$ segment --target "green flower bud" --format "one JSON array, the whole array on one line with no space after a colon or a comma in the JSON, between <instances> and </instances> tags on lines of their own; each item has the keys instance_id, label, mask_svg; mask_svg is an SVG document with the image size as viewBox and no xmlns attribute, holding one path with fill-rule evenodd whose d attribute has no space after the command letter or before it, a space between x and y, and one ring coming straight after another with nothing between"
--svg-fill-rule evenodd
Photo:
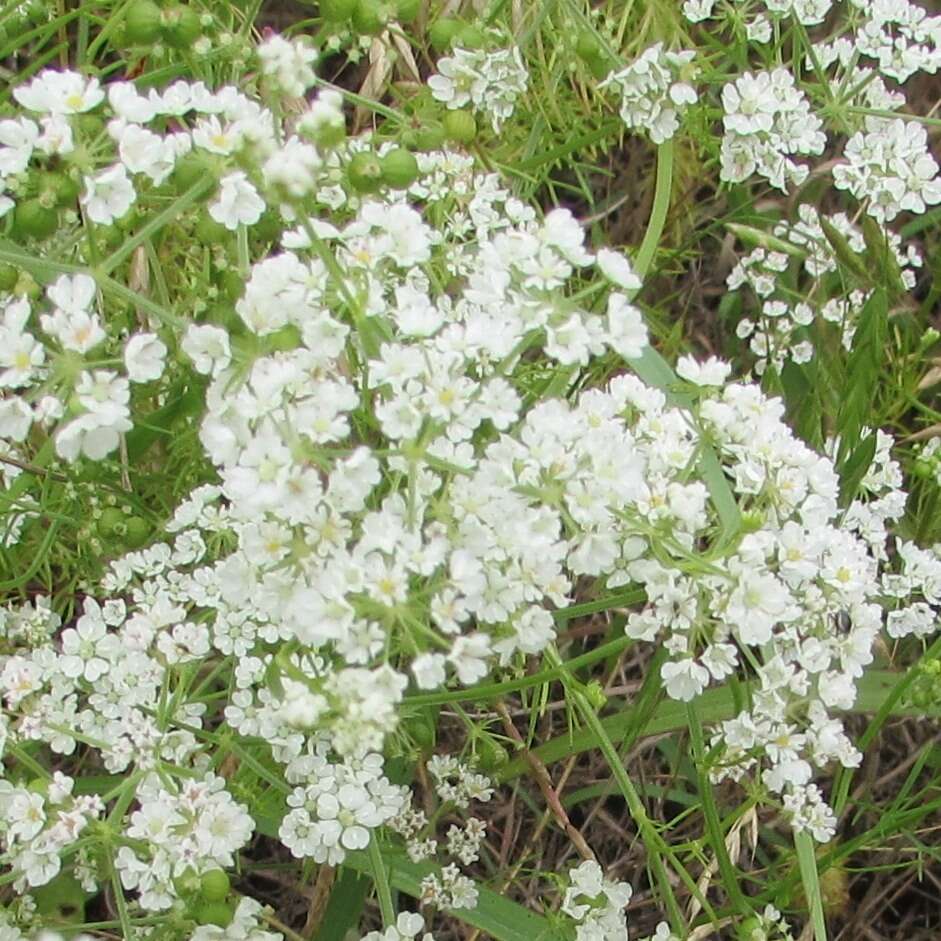
<instances>
[{"instance_id":1,"label":"green flower bud","mask_svg":"<svg viewBox=\"0 0 941 941\"><path fill-rule=\"evenodd\" d=\"M507 750L504 746L489 736L482 736L478 739L476 747L477 765L483 772L492 772L507 762L509 758Z\"/></svg>"},{"instance_id":2,"label":"green flower bud","mask_svg":"<svg viewBox=\"0 0 941 941\"><path fill-rule=\"evenodd\" d=\"M584 693L590 704L597 710L603 709L607 702L607 697L600 682L596 680L591 680L584 688Z\"/></svg>"}]
</instances>

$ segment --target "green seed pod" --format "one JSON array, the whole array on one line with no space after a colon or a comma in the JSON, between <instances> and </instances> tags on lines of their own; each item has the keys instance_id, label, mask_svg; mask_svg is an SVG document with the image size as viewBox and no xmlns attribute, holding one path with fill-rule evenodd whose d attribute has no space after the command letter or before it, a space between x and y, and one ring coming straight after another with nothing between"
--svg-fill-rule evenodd
<instances>
[{"instance_id":1,"label":"green seed pod","mask_svg":"<svg viewBox=\"0 0 941 941\"><path fill-rule=\"evenodd\" d=\"M438 52L443 52L447 51L464 24L459 19L448 17L442 17L435 21L428 30L428 37L431 47Z\"/></svg>"},{"instance_id":2,"label":"green seed pod","mask_svg":"<svg viewBox=\"0 0 941 941\"><path fill-rule=\"evenodd\" d=\"M446 139L450 141L462 144L469 144L477 137L477 123L472 113L466 110L453 110L447 112L443 120L443 128Z\"/></svg>"},{"instance_id":3,"label":"green seed pod","mask_svg":"<svg viewBox=\"0 0 941 941\"><path fill-rule=\"evenodd\" d=\"M194 907L191 913L198 925L214 925L221 928L227 928L233 920L234 912L232 908L223 901L213 902L205 901Z\"/></svg>"},{"instance_id":4,"label":"green seed pod","mask_svg":"<svg viewBox=\"0 0 941 941\"><path fill-rule=\"evenodd\" d=\"M387 5L376 0L357 0L352 17L352 23L355 30L362 35L377 35L382 32L389 20L391 11Z\"/></svg>"},{"instance_id":5,"label":"green seed pod","mask_svg":"<svg viewBox=\"0 0 941 941\"><path fill-rule=\"evenodd\" d=\"M476 50L484 48L487 43L487 37L485 32L479 27L473 24L461 24L453 40L455 45L467 49Z\"/></svg>"},{"instance_id":6,"label":"green seed pod","mask_svg":"<svg viewBox=\"0 0 941 941\"><path fill-rule=\"evenodd\" d=\"M421 8L421 0L396 0L395 17L399 23L406 25L414 22L417 18Z\"/></svg>"},{"instance_id":7,"label":"green seed pod","mask_svg":"<svg viewBox=\"0 0 941 941\"><path fill-rule=\"evenodd\" d=\"M381 188L383 180L382 175L382 167L376 155L370 151L355 153L347 166L347 177L354 190L360 193L366 194L375 193Z\"/></svg>"},{"instance_id":8,"label":"green seed pod","mask_svg":"<svg viewBox=\"0 0 941 941\"><path fill-rule=\"evenodd\" d=\"M195 236L202 245L216 245L227 242L233 234L222 225L214 220L207 212L201 213L195 227Z\"/></svg>"},{"instance_id":9,"label":"green seed pod","mask_svg":"<svg viewBox=\"0 0 941 941\"><path fill-rule=\"evenodd\" d=\"M284 228L284 224L279 212L273 209L269 209L263 213L260 219L251 229L252 234L263 241L271 242L279 238Z\"/></svg>"},{"instance_id":10,"label":"green seed pod","mask_svg":"<svg viewBox=\"0 0 941 941\"><path fill-rule=\"evenodd\" d=\"M58 226L58 215L55 209L47 207L38 199L31 199L18 203L14 211L13 228L14 233L21 237L43 240L51 236L56 230Z\"/></svg>"},{"instance_id":11,"label":"green seed pod","mask_svg":"<svg viewBox=\"0 0 941 941\"><path fill-rule=\"evenodd\" d=\"M42 25L48 22L50 18L50 11L48 6L41 0L31 0L26 5L26 15L32 25L37 26Z\"/></svg>"},{"instance_id":12,"label":"green seed pod","mask_svg":"<svg viewBox=\"0 0 941 941\"><path fill-rule=\"evenodd\" d=\"M417 160L409 151L403 148L395 148L380 159L382 181L393 189L400 190L406 189L418 178L419 168Z\"/></svg>"},{"instance_id":13,"label":"green seed pod","mask_svg":"<svg viewBox=\"0 0 941 941\"><path fill-rule=\"evenodd\" d=\"M171 176L171 181L177 193L181 194L214 172L210 159L206 155L196 151L192 151L177 161Z\"/></svg>"},{"instance_id":14,"label":"green seed pod","mask_svg":"<svg viewBox=\"0 0 941 941\"><path fill-rule=\"evenodd\" d=\"M751 916L744 921L737 927L735 937L736 941L764 941L766 936L760 919L756 916Z\"/></svg>"},{"instance_id":15,"label":"green seed pod","mask_svg":"<svg viewBox=\"0 0 941 941\"><path fill-rule=\"evenodd\" d=\"M336 23L341 23L350 20L356 6L356 0L320 0L319 9L321 17L325 22Z\"/></svg>"},{"instance_id":16,"label":"green seed pod","mask_svg":"<svg viewBox=\"0 0 941 941\"><path fill-rule=\"evenodd\" d=\"M588 64L593 77L599 80L605 79L611 73L611 66L610 62L606 56L603 55L591 60Z\"/></svg>"},{"instance_id":17,"label":"green seed pod","mask_svg":"<svg viewBox=\"0 0 941 941\"><path fill-rule=\"evenodd\" d=\"M7 292L13 292L16 286L19 278L19 273L16 268L8 264L0 264L0 291Z\"/></svg>"},{"instance_id":18,"label":"green seed pod","mask_svg":"<svg viewBox=\"0 0 941 941\"><path fill-rule=\"evenodd\" d=\"M20 272L16 284L14 288L14 292L17 296L29 298L31 300L37 300L43 293L43 289L33 277L30 273L24 270Z\"/></svg>"},{"instance_id":19,"label":"green seed pod","mask_svg":"<svg viewBox=\"0 0 941 941\"><path fill-rule=\"evenodd\" d=\"M201 884L200 878L195 869L191 867L187 867L181 874L173 879L174 888L180 897L191 901L199 893Z\"/></svg>"},{"instance_id":20,"label":"green seed pod","mask_svg":"<svg viewBox=\"0 0 941 941\"><path fill-rule=\"evenodd\" d=\"M150 537L152 530L150 523L141 517L137 516L132 516L126 522L126 533L124 539L125 544L131 548L138 548L144 545Z\"/></svg>"},{"instance_id":21,"label":"green seed pod","mask_svg":"<svg viewBox=\"0 0 941 941\"><path fill-rule=\"evenodd\" d=\"M126 520L125 514L116 507L107 507L102 511L97 523L97 530L100 536L105 537L109 537L117 534L119 529L126 530L125 524Z\"/></svg>"},{"instance_id":22,"label":"green seed pod","mask_svg":"<svg viewBox=\"0 0 941 941\"><path fill-rule=\"evenodd\" d=\"M174 4L161 12L161 31L164 42L172 48L181 50L189 49L200 36L202 31L199 15L191 8L182 4Z\"/></svg>"},{"instance_id":23,"label":"green seed pod","mask_svg":"<svg viewBox=\"0 0 941 941\"><path fill-rule=\"evenodd\" d=\"M222 273L219 279L219 287L224 297L228 300L233 302L237 300L242 296L245 286L245 279L233 268Z\"/></svg>"},{"instance_id":24,"label":"green seed pod","mask_svg":"<svg viewBox=\"0 0 941 941\"><path fill-rule=\"evenodd\" d=\"M443 125L440 122L432 121L415 130L415 148L420 151L425 152L439 150L442 148L445 142L445 133Z\"/></svg>"},{"instance_id":25,"label":"green seed pod","mask_svg":"<svg viewBox=\"0 0 941 941\"><path fill-rule=\"evenodd\" d=\"M294 324L288 324L283 327L261 338L261 346L266 354L274 352L289 352L295 350L301 345L302 339L300 331Z\"/></svg>"},{"instance_id":26,"label":"green seed pod","mask_svg":"<svg viewBox=\"0 0 941 941\"><path fill-rule=\"evenodd\" d=\"M130 45L150 45L158 41L161 35L162 29L161 11L159 6L151 0L136 0L126 9L124 23L124 39Z\"/></svg>"},{"instance_id":27,"label":"green seed pod","mask_svg":"<svg viewBox=\"0 0 941 941\"><path fill-rule=\"evenodd\" d=\"M494 739L488 736L481 736L476 746L477 765L483 772L492 772L507 762L509 758L506 748Z\"/></svg>"},{"instance_id":28,"label":"green seed pod","mask_svg":"<svg viewBox=\"0 0 941 941\"><path fill-rule=\"evenodd\" d=\"M206 872L201 875L199 893L204 901L213 903L224 902L230 892L230 882L228 874L223 869L213 869Z\"/></svg>"},{"instance_id":29,"label":"green seed pod","mask_svg":"<svg viewBox=\"0 0 941 941\"><path fill-rule=\"evenodd\" d=\"M602 55L602 48L595 35L590 30L584 30L579 33L576 42L576 55L585 62L588 63Z\"/></svg>"},{"instance_id":30,"label":"green seed pod","mask_svg":"<svg viewBox=\"0 0 941 941\"><path fill-rule=\"evenodd\" d=\"M73 205L78 198L79 192L79 184L65 173L57 172L48 172L41 175L39 186L40 200L44 202L51 202L54 206L62 207Z\"/></svg>"}]
</instances>

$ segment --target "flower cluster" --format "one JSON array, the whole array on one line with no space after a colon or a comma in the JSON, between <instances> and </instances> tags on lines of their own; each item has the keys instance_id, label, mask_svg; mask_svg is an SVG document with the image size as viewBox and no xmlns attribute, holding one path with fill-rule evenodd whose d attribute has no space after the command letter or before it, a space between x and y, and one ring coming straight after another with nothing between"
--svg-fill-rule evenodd
<instances>
[{"instance_id":1,"label":"flower cluster","mask_svg":"<svg viewBox=\"0 0 941 941\"><path fill-rule=\"evenodd\" d=\"M789 184L800 185L808 176L810 168L791 159L794 155L821 154L826 146L826 137L822 130L822 122L811 110L809 101L796 86L793 75L783 68L755 73L748 72L723 87L722 95L724 134L721 147L721 179L733 183L742 182L756 173L784 192Z\"/></svg>"},{"instance_id":2,"label":"flower cluster","mask_svg":"<svg viewBox=\"0 0 941 941\"><path fill-rule=\"evenodd\" d=\"M420 936L421 941L434 941L433 935L429 932L423 932L424 926L424 921L421 915L409 912L403 912L398 915L395 925L391 925L383 931L371 931L362 937L360 941L412 941Z\"/></svg>"},{"instance_id":3,"label":"flower cluster","mask_svg":"<svg viewBox=\"0 0 941 941\"><path fill-rule=\"evenodd\" d=\"M38 780L28 787L15 786L5 779L0 782L0 861L12 870L14 889L19 892L46 884L60 872L62 852L78 843L86 829L105 812L104 802L96 795L73 795L74 779L56 771L49 781Z\"/></svg>"},{"instance_id":4,"label":"flower cluster","mask_svg":"<svg viewBox=\"0 0 941 941\"><path fill-rule=\"evenodd\" d=\"M753 13L754 8L737 0L737 4L747 8L742 11L727 8L726 14L739 16L753 14L746 24L748 38L752 41L766 42L770 37L770 28L769 17L776 19L790 16L806 26L816 25L823 22L833 4L833 0L763 0L766 13ZM683 15L692 22L700 22L715 16L716 0L685 0L683 7Z\"/></svg>"},{"instance_id":5,"label":"flower cluster","mask_svg":"<svg viewBox=\"0 0 941 941\"><path fill-rule=\"evenodd\" d=\"M639 58L621 70L613 71L598 85L598 89L611 89L620 96L619 116L629 129L645 129L654 143L661 143L673 137L679 127L680 119L687 108L697 101L697 93L687 79L691 63L695 56L693 51L667 51L660 42L643 52Z\"/></svg>"},{"instance_id":6,"label":"flower cluster","mask_svg":"<svg viewBox=\"0 0 941 941\"><path fill-rule=\"evenodd\" d=\"M924 8L908 0L881 0L877 3L866 0L850 0L851 4L860 9L864 17L851 42L860 53L878 60L878 67L883 74L901 83L920 71L934 74L941 65L941 16L929 16Z\"/></svg>"},{"instance_id":7,"label":"flower cluster","mask_svg":"<svg viewBox=\"0 0 941 941\"><path fill-rule=\"evenodd\" d=\"M294 788L287 800L289 809L280 826L279 837L296 858L310 857L316 862L337 865L345 859L347 851L366 848L370 840L370 831L388 822L400 813L405 799L405 789L392 785L382 773L382 759L380 755L370 753L357 760L349 760L342 764L333 764L322 755L302 755L292 761L286 769L288 779L306 782Z\"/></svg>"},{"instance_id":8,"label":"flower cluster","mask_svg":"<svg viewBox=\"0 0 941 941\"><path fill-rule=\"evenodd\" d=\"M749 340L749 348L756 358L755 372L761 375L769 364L779 370L787 360L801 364L814 358L813 326L818 320L831 324L845 350L851 349L859 314L872 292L863 285L846 287L852 276L840 262L836 250L821 223L821 214L810 204L799 205L797 222L778 222L772 230L776 248L757 247L737 262L727 279L727 286L734 291L747 286L760 302L760 315L743 317L736 326L737 337ZM902 285L907 289L914 287L923 259L914 244L903 246L901 237L892 231L882 229L887 245L899 270ZM840 241L840 247L858 258L858 267L865 270L867 246L863 232L841 212L822 217ZM799 267L792 261L799 258Z\"/></svg>"},{"instance_id":9,"label":"flower cluster","mask_svg":"<svg viewBox=\"0 0 941 941\"><path fill-rule=\"evenodd\" d=\"M167 348L155 333L146 332L134 333L124 342L123 357L126 377L111 369L95 368L95 350L103 366L107 360L108 338L97 312L97 290L94 280L86 274L61 275L45 292L52 312L40 314L39 321L46 340L37 339L29 327L32 311L28 298L11 299L5 302L0 337L5 349L0 355L0 386L20 391L20 396L3 400L0 410L0 435L14 443L24 442L34 422L45 428L61 420L55 438L56 453L70 462L82 455L98 460L115 451L121 434L131 429L129 402L130 382L147 383L162 376ZM63 409L62 399L72 394L68 415Z\"/></svg>"},{"instance_id":10,"label":"flower cluster","mask_svg":"<svg viewBox=\"0 0 941 941\"><path fill-rule=\"evenodd\" d=\"M169 908L178 896L176 880L190 872L200 873L234 865L234 853L247 843L254 829L254 822L243 805L237 803L226 788L224 779L208 772L168 787L153 773L145 777L135 790L139 807L130 814L125 834L131 844L119 847L115 864L125 888L138 891L141 907L157 912Z\"/></svg>"},{"instance_id":11,"label":"flower cluster","mask_svg":"<svg viewBox=\"0 0 941 941\"><path fill-rule=\"evenodd\" d=\"M427 760L427 769L435 782L435 791L444 808L450 807L466 811L471 801L488 802L493 794L490 780L485 776L472 771L468 765L451 755L435 755ZM439 854L439 842L434 836L434 825L423 811L408 802L388 825L405 839L408 856L415 863ZM456 863L452 863L444 869L440 878L432 874L424 880L422 888L424 902L443 908L472 907L476 902L476 892L472 880L462 875ZM476 817L469 817L461 826L451 823L446 834L445 847L448 854L466 867L478 859L480 847L486 834L486 822ZM438 820L438 812L433 819Z\"/></svg>"},{"instance_id":12,"label":"flower cluster","mask_svg":"<svg viewBox=\"0 0 941 941\"><path fill-rule=\"evenodd\" d=\"M576 941L627 941L628 935L623 911L632 897L633 891L629 883L615 882L605 878L601 866L596 862L587 859L568 873L569 884L565 891L560 910L576 922Z\"/></svg>"},{"instance_id":13,"label":"flower cluster","mask_svg":"<svg viewBox=\"0 0 941 941\"><path fill-rule=\"evenodd\" d=\"M910 120L867 117L865 130L852 135L844 150L845 163L838 164L833 171L834 183L838 189L848 190L857 199L866 201L866 211L880 222L892 221L901 211L924 213L927 206L941 202L941 178L938 165L928 150L926 129L921 125Z\"/></svg>"},{"instance_id":14,"label":"flower cluster","mask_svg":"<svg viewBox=\"0 0 941 941\"><path fill-rule=\"evenodd\" d=\"M243 895L239 900L229 924L224 927L212 924L197 926L190 936L189 941L282 941L283 936L279 933L266 931L262 927L264 920L262 905L254 899Z\"/></svg>"},{"instance_id":15,"label":"flower cluster","mask_svg":"<svg viewBox=\"0 0 941 941\"><path fill-rule=\"evenodd\" d=\"M815 772L835 762L850 769L861 761L837 714L850 708L881 632L894 639L928 637L941 610L941 557L892 533L904 509L901 471L882 432L854 500L841 495L834 454L815 454L784 423L784 404L749 382L730 382L727 363L681 358L669 394L625 371L594 387L570 379L594 361L650 365L647 329L633 298L642 283L624 253L588 246L582 224L565 208L539 215L466 154L449 149L416 155L417 178L399 187L353 177L367 151L381 163L395 146L379 134L346 139L341 96L327 90L294 117L242 91L180 80L160 90L46 70L11 94L29 114L0 120L0 209L21 242L51 256L55 278L0 293L0 436L14 466L55 454L70 474L126 449L131 431L188 397L198 400L186 497L149 544L115 558L62 619L41 596L0 610L0 756L28 754L41 742L53 757L120 778L113 791L86 795L61 772L24 786L22 768L0 781L0 848L17 893L49 883L66 863L86 887L98 886L96 840L112 844L118 911L182 913L191 880L233 866L257 827L305 864L340 866L390 833L413 861L448 860L420 882L421 902L447 910L473 907L479 890L461 868L479 860L487 830L482 820L450 814L492 797L492 781L450 754L427 760L436 811L419 810L384 758L412 691L472 685L552 649L564 611L587 591L602 599L629 587L645 599L625 614L625 634L665 651L660 676L668 696L685 703L733 675L749 687L748 707L712 730L709 771L715 781L752 778L797 830L827 841L836 822ZM802 206L733 269L729 288L750 287L762 310L738 325L763 369L813 357L810 329L833 330L848 349L870 285L842 287L846 257L863 258L877 224L941 201L941 183L921 125L873 117L849 141L833 179L868 206L867 235L845 216ZM757 174L782 191L806 180L810 168L791 158L824 152L823 126L790 72L778 67L725 83L721 179L735 184ZM698 97L690 82L694 53L654 46L599 85L618 94L622 121L662 144ZM453 50L428 85L447 109L475 109L499 132L528 84L520 50ZM892 3L856 3L864 53L889 76L936 67L937 25ZM630 889L587 861L571 871L561 906L582 941L624 941ZM270 36L258 48L261 96L302 96L314 85L316 53L305 44ZM180 314L148 237L162 224L213 236L175 257L201 297ZM242 898L227 927L200 923L192 939L274 939L259 903ZM819 24L830 0L768 0L747 28L757 41L782 17ZM822 65L869 89L868 104L902 103L836 45L820 48ZM421 916L407 912L363 941L433 941ZM39 519L39 504L19 498L1 539L8 546ZM904 288L912 288L921 256L885 231ZM766 910L758 929L787 936L776 911ZM712 16L710 0L688 0L689 19ZM231 761L213 748L236 741Z\"/></svg>"},{"instance_id":16,"label":"flower cluster","mask_svg":"<svg viewBox=\"0 0 941 941\"><path fill-rule=\"evenodd\" d=\"M446 104L448 109L458 109L468 106L489 119L494 132L499 132L504 122L512 115L518 98L527 89L528 75L517 47L492 51L481 49L470 50L456 47L450 56L439 59L436 74L429 78L428 85L434 98Z\"/></svg>"},{"instance_id":17,"label":"flower cluster","mask_svg":"<svg viewBox=\"0 0 941 941\"><path fill-rule=\"evenodd\" d=\"M257 48L257 54L262 66L262 73L280 92L297 97L302 95L317 81L313 67L318 57L316 50L301 41L289 41L276 34L264 40Z\"/></svg>"}]
</instances>

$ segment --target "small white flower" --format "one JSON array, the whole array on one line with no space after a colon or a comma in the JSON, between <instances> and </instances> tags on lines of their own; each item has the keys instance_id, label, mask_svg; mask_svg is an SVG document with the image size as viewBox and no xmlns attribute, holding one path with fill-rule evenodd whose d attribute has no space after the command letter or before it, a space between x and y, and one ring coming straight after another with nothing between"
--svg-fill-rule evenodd
<instances>
[{"instance_id":1,"label":"small white flower","mask_svg":"<svg viewBox=\"0 0 941 941\"><path fill-rule=\"evenodd\" d=\"M124 216L136 200L136 192L123 164L117 164L91 177L85 177L85 190L81 198L81 204L90 220L99 224L108 225Z\"/></svg>"},{"instance_id":2,"label":"small white flower","mask_svg":"<svg viewBox=\"0 0 941 941\"><path fill-rule=\"evenodd\" d=\"M126 344L124 352L125 365L128 376L132 382L146 382L158 379L162 375L164 368L164 361L167 351L167 347L155 334L149 333L134 334Z\"/></svg>"},{"instance_id":3,"label":"small white flower","mask_svg":"<svg viewBox=\"0 0 941 941\"><path fill-rule=\"evenodd\" d=\"M243 171L228 174L221 180L218 198L209 207L210 216L217 222L233 232L241 225L252 225L258 222L266 208L265 203Z\"/></svg>"}]
</instances>

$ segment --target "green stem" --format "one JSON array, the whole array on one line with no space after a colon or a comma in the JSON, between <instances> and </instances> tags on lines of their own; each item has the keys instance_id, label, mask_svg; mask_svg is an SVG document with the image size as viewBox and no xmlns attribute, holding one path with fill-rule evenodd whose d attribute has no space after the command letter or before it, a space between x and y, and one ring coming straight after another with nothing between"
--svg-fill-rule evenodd
<instances>
[{"instance_id":1,"label":"green stem","mask_svg":"<svg viewBox=\"0 0 941 941\"><path fill-rule=\"evenodd\" d=\"M568 673L554 648L547 648L547 657L563 670L561 677L567 695L574 703L583 720L593 733L626 802L646 847L650 866L659 888L672 930L685 937L687 925L673 891L663 859L664 855L677 865L677 874L682 871L669 847L653 825L612 741L608 736L594 708L573 679Z\"/></svg>"},{"instance_id":2,"label":"green stem","mask_svg":"<svg viewBox=\"0 0 941 941\"><path fill-rule=\"evenodd\" d=\"M499 698L507 694L560 679L564 673L570 673L599 661L615 655L632 644L633 640L626 636L615 639L565 663L563 667L549 669L520 679L469 687L463 689L437 693L417 694L404 697L403 702L410 706L438 705L464 701L480 701Z\"/></svg>"},{"instance_id":3,"label":"green stem","mask_svg":"<svg viewBox=\"0 0 941 941\"><path fill-rule=\"evenodd\" d=\"M896 705L918 675L918 667L921 662L938 656L941 651L941 637L938 637L925 652L894 685L879 705L876 713L857 743L858 749L864 753L872 743L886 721L894 714ZM841 766L837 771L831 793L831 800L834 813L839 819L847 803L854 769Z\"/></svg>"},{"instance_id":4,"label":"green stem","mask_svg":"<svg viewBox=\"0 0 941 941\"><path fill-rule=\"evenodd\" d=\"M395 926L396 916L393 904L387 869L380 851L376 835L372 833L368 849L374 883L376 888L378 901L382 917L383 924L386 928Z\"/></svg>"},{"instance_id":5,"label":"green stem","mask_svg":"<svg viewBox=\"0 0 941 941\"><path fill-rule=\"evenodd\" d=\"M724 887L735 909L743 916L750 914L751 909L746 901L739 884L739 877L728 853L721 821L706 767L706 761L703 730L698 710L694 704L688 702L687 709L688 719L700 795L707 829L715 854Z\"/></svg>"},{"instance_id":6,"label":"green stem","mask_svg":"<svg viewBox=\"0 0 941 941\"><path fill-rule=\"evenodd\" d=\"M183 212L207 193L216 185L212 177L208 176L199 180L183 193L161 212L148 221L139 231L126 241L98 266L96 270L105 275L109 274L123 261L133 253L135 249L167 224L180 216Z\"/></svg>"},{"instance_id":7,"label":"green stem","mask_svg":"<svg viewBox=\"0 0 941 941\"><path fill-rule=\"evenodd\" d=\"M817 865L812 839L806 831L795 832L794 836L800 872L805 894L808 901L814 933L815 941L827 941L826 923L824 917Z\"/></svg>"},{"instance_id":8,"label":"green stem","mask_svg":"<svg viewBox=\"0 0 941 941\"><path fill-rule=\"evenodd\" d=\"M658 146L656 178L654 200L648 225L640 247L634 260L634 269L640 278L644 279L649 269L663 232L669 207L672 188L672 175L674 151L672 139Z\"/></svg>"}]
</instances>

